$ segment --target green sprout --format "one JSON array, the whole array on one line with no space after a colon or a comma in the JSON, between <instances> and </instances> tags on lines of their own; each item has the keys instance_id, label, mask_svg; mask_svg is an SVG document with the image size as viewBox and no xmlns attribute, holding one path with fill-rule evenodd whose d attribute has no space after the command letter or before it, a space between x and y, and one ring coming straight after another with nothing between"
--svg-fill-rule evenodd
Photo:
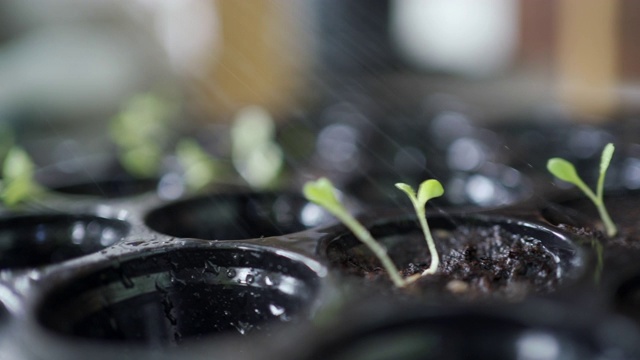
<instances>
[{"instance_id":1,"label":"green sprout","mask_svg":"<svg viewBox=\"0 0 640 360\"><path fill-rule=\"evenodd\" d=\"M430 274L434 274L437 270L439 263L439 256L436 249L434 240L431 234L426 218L426 214L425 207L427 202L432 199L444 195L444 189L440 182L434 179L429 179L420 184L417 195L412 187L403 183L399 183L395 184L396 187L406 193L413 205L418 218L426 240L431 257L431 263L428 269L423 272L420 276L424 276Z\"/></svg>"},{"instance_id":2,"label":"green sprout","mask_svg":"<svg viewBox=\"0 0 640 360\"><path fill-rule=\"evenodd\" d=\"M337 191L331 182L325 178L321 178L314 182L307 182L303 188L303 194L308 200L313 202L322 207L341 221L364 245L368 247L381 262L384 268L388 273L395 286L400 287L404 287L408 282L400 276L399 272L388 255L385 248L376 242L368 230L350 214L336 196Z\"/></svg>"},{"instance_id":3,"label":"green sprout","mask_svg":"<svg viewBox=\"0 0 640 360\"><path fill-rule=\"evenodd\" d=\"M34 170L35 166L26 151L17 146L13 146L7 153L2 168L2 174L3 178L1 183L0 196L5 205L12 207L41 192L42 188L37 183L34 179Z\"/></svg>"},{"instance_id":4,"label":"green sprout","mask_svg":"<svg viewBox=\"0 0 640 360\"><path fill-rule=\"evenodd\" d=\"M215 159L213 159L194 139L181 139L176 146L176 156L184 169L184 177L187 188L193 191L197 191L204 188L215 181L220 173L220 167Z\"/></svg>"},{"instance_id":5,"label":"green sprout","mask_svg":"<svg viewBox=\"0 0 640 360\"><path fill-rule=\"evenodd\" d=\"M424 208L428 200L441 196L444 192L442 185L436 180L427 180L420 185L417 196L410 186L400 183L395 186L407 193L413 203L419 218L432 258L431 266L422 273L402 279L397 268L388 255L385 248L376 242L369 231L349 213L338 199L336 190L332 183L326 178L321 178L314 182L307 182L303 188L303 192L306 198L322 207L337 218L364 244L373 252L389 275L395 286L404 287L422 276L435 273L439 263L439 258L427 222Z\"/></svg>"},{"instance_id":6,"label":"green sprout","mask_svg":"<svg viewBox=\"0 0 640 360\"><path fill-rule=\"evenodd\" d=\"M284 161L284 157L281 147L275 142L276 126L271 115L263 108L256 106L250 106L239 111L235 118L231 129L232 151L232 162L238 173L252 188L264 189L274 185L282 171Z\"/></svg>"},{"instance_id":7,"label":"green sprout","mask_svg":"<svg viewBox=\"0 0 640 360\"><path fill-rule=\"evenodd\" d=\"M170 101L152 93L144 93L132 97L123 108L109 123L109 133L112 140L118 147L118 154L120 162L127 172L137 177L143 178L157 175L162 159L164 150L171 136L170 124L173 116L176 111L174 104Z\"/></svg>"},{"instance_id":8,"label":"green sprout","mask_svg":"<svg viewBox=\"0 0 640 360\"><path fill-rule=\"evenodd\" d=\"M595 205L597 209L605 227L607 235L611 237L615 236L617 232L617 228L611 219L604 203L603 196L603 192L605 176L615 149L613 144L609 143L604 147L601 157L598 181L597 183L596 194L591 190L578 175L573 164L562 158L553 158L548 161L547 168L553 175L561 180L568 182L578 187Z\"/></svg>"}]
</instances>

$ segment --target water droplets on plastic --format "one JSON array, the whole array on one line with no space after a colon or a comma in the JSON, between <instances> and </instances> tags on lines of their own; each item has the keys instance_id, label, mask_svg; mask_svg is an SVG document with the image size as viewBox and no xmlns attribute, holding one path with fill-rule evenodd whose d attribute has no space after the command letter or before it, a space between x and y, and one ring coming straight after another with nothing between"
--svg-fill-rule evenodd
<instances>
[{"instance_id":1,"label":"water droplets on plastic","mask_svg":"<svg viewBox=\"0 0 640 360\"><path fill-rule=\"evenodd\" d=\"M237 274L235 270L233 269L228 269L226 272L227 277L231 279L235 277Z\"/></svg>"},{"instance_id":2,"label":"water droplets on plastic","mask_svg":"<svg viewBox=\"0 0 640 360\"><path fill-rule=\"evenodd\" d=\"M285 311L284 307L274 304L269 304L269 310L271 313L273 315L278 317L283 315L284 313L285 315Z\"/></svg>"},{"instance_id":3,"label":"water droplets on plastic","mask_svg":"<svg viewBox=\"0 0 640 360\"><path fill-rule=\"evenodd\" d=\"M237 323L231 323L237 330L241 335L245 335L250 331L253 329L254 325L250 324L251 323L240 321L235 322Z\"/></svg>"}]
</instances>

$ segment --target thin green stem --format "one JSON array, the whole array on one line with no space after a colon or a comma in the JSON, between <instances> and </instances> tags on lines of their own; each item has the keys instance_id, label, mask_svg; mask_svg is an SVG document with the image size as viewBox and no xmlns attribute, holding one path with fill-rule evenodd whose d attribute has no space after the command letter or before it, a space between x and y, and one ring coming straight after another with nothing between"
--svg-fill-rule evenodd
<instances>
[{"instance_id":1,"label":"thin green stem","mask_svg":"<svg viewBox=\"0 0 640 360\"><path fill-rule=\"evenodd\" d=\"M438 267L440 262L436 247L427 222L425 206L430 199L441 196L444 192L441 184L435 179L423 181L418 188L418 192L417 197L414 190L409 185L402 183L395 184L396 187L406 193L412 204L416 213L426 241L431 258L431 263L428 269L419 274L413 275L405 280L409 283L415 281L418 277L436 273Z\"/></svg>"},{"instance_id":2,"label":"thin green stem","mask_svg":"<svg viewBox=\"0 0 640 360\"><path fill-rule=\"evenodd\" d=\"M431 257L431 263L428 269L423 272L422 275L434 274L436 272L439 265L439 256L436 248L434 240L432 236L426 219L426 215L424 209L420 210L416 209L419 216L419 220L426 240Z\"/></svg>"},{"instance_id":3,"label":"thin green stem","mask_svg":"<svg viewBox=\"0 0 640 360\"><path fill-rule=\"evenodd\" d=\"M603 202L604 184L605 178L604 174L601 174L598 179L596 190L596 197L601 201L599 202Z\"/></svg>"},{"instance_id":4,"label":"thin green stem","mask_svg":"<svg viewBox=\"0 0 640 360\"><path fill-rule=\"evenodd\" d=\"M396 287L404 287L408 282L402 279L397 268L388 255L386 249L375 241L369 231L352 216L340 201L336 195L336 190L332 183L326 178L321 178L314 182L307 182L302 190L307 199L319 205L337 218L378 258L387 272Z\"/></svg>"},{"instance_id":5,"label":"thin green stem","mask_svg":"<svg viewBox=\"0 0 640 360\"><path fill-rule=\"evenodd\" d=\"M617 228L615 224L612 220L605 206L602 197L595 202L600 216L602 220L605 227L606 232L609 237L614 237L617 233Z\"/></svg>"},{"instance_id":6,"label":"thin green stem","mask_svg":"<svg viewBox=\"0 0 640 360\"><path fill-rule=\"evenodd\" d=\"M388 273L395 286L402 287L406 285L405 280L400 276L397 268L388 255L385 248L378 244L367 229L362 225L352 216L346 212L332 213L341 220L352 232L358 239L368 247L381 262L383 266Z\"/></svg>"},{"instance_id":7,"label":"thin green stem","mask_svg":"<svg viewBox=\"0 0 640 360\"><path fill-rule=\"evenodd\" d=\"M431 256L431 263L428 269L427 269L420 275L422 276L435 273L439 265L439 256L432 236L426 218L426 212L422 204L419 203L416 197L410 197L413 206L416 213L426 241L427 243L429 252Z\"/></svg>"},{"instance_id":8,"label":"thin green stem","mask_svg":"<svg viewBox=\"0 0 640 360\"><path fill-rule=\"evenodd\" d=\"M615 148L613 144L609 143L604 148L601 156L599 176L594 193L584 182L577 173L573 164L562 158L551 158L547 163L547 168L553 175L562 180L573 184L579 188L593 203L597 209L605 227L607 235L610 237L616 236L618 230L605 207L604 200L604 185L606 173L612 158Z\"/></svg>"},{"instance_id":9,"label":"thin green stem","mask_svg":"<svg viewBox=\"0 0 640 360\"><path fill-rule=\"evenodd\" d=\"M599 202L598 196L586 185L582 179L578 177L578 178L574 180L574 184L595 204L598 204Z\"/></svg>"}]
</instances>

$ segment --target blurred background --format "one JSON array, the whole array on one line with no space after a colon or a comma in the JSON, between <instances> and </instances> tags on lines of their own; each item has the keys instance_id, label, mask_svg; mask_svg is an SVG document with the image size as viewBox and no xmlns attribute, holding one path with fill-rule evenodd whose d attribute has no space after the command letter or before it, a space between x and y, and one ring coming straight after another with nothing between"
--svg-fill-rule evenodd
<instances>
[{"instance_id":1,"label":"blurred background","mask_svg":"<svg viewBox=\"0 0 640 360\"><path fill-rule=\"evenodd\" d=\"M170 108L170 138L184 135L197 139L208 154L225 158L232 149L229 126L240 117L269 118L276 130L266 126L264 133L274 132L289 167L298 168L330 161L332 169L353 170L352 148L358 140L373 148L371 133L386 134L396 146L411 137L411 129L428 123L437 135L431 146L468 134L469 126L539 122L549 124L574 123L600 126L632 118L640 106L640 43L636 38L640 25L640 4L629 0L586 2L575 0L512 1L508 0L320 0L305 1L281 0L220 1L206 0L50 0L0 0L0 122L43 168L52 163L65 173L100 171L104 166L102 154L114 152L112 122L137 95L150 93ZM394 156L394 164L422 162L411 146ZM458 153L479 155L470 144L459 144ZM589 132L581 138L600 136Z\"/></svg>"}]
</instances>

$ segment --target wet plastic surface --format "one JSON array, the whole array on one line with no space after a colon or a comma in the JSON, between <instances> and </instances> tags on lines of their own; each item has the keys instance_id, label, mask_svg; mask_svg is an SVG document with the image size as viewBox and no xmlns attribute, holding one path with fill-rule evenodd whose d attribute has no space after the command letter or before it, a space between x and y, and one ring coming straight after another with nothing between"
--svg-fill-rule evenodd
<instances>
[{"instance_id":1,"label":"wet plastic surface","mask_svg":"<svg viewBox=\"0 0 640 360\"><path fill-rule=\"evenodd\" d=\"M576 330L571 319L559 325L529 302L542 297L556 306L594 311L593 303L584 300L585 295L600 298L598 311L603 319L625 313L624 308L633 308L633 292L620 291L618 298L611 298L611 312L601 307L608 300L594 292L591 273L583 269L592 265L589 248L580 247L568 233L527 219L479 211L454 215L429 214L429 219L434 232L451 231L465 222L488 228L498 228L542 244L555 259L560 282L551 292L532 292L514 302L528 313L539 313L539 323L532 324L510 313L493 315L505 306L502 300L480 302L479 311L470 313L466 307L450 310L451 301L439 303L437 295L414 310L417 317L407 320L406 306L422 296L400 290L375 291L335 269L335 255L344 252L357 256L363 252L362 245L338 225L307 226L301 220L307 202L283 193L226 192L170 202L152 201L142 204L132 198L108 203L112 214L130 214L123 219L73 215L26 215L4 220L7 242L29 245L5 259L19 261L17 254L33 254L41 243L54 250L38 258L47 261L25 262L17 269L7 266L2 273L13 303L1 326L14 331L9 345L2 345L18 359L79 359L90 355L94 359L112 358L125 348L131 358L204 359L214 355L224 359L280 359L285 354L300 354L300 358L357 359L463 358L472 353L499 359L521 358L528 347L544 342L549 359L595 358L607 352L608 337L600 338L598 326L592 324L585 330ZM384 244L387 239L420 238L416 222L402 212L392 211L382 217L371 216L364 222ZM51 256L71 245L84 250L72 257ZM637 350L627 344L611 343L625 355ZM443 316L419 315L441 307L449 309ZM71 203L58 204L61 211ZM319 342L330 347L314 348Z\"/></svg>"},{"instance_id":2,"label":"wet plastic surface","mask_svg":"<svg viewBox=\"0 0 640 360\"><path fill-rule=\"evenodd\" d=\"M267 249L240 249L230 248L208 249L181 247L149 256L143 255L60 285L55 291L47 295L37 311L39 322L52 331L68 336L105 341L143 343L147 345L166 346L207 337L217 333L231 333L244 336L257 332L269 332L273 324L294 322L300 311L311 302L317 292L318 276L295 260L275 254Z\"/></svg>"},{"instance_id":3,"label":"wet plastic surface","mask_svg":"<svg viewBox=\"0 0 640 360\"><path fill-rule=\"evenodd\" d=\"M122 197L96 191L65 193L16 215L7 210L0 221L0 301L6 304L6 312L0 311L0 353L16 360L56 359L272 359L292 358L307 359L464 359L476 356L495 359L636 359L640 353L638 329L638 269L631 253L623 264L614 254L604 255L604 273L600 267L598 250L588 238L562 227L563 217L551 217L544 206L535 207L519 196L512 202L457 208L452 204L430 208L429 221L438 239L468 221L486 233L498 228L501 233L522 236L526 244L534 244L555 263L553 287L528 291L515 298L485 298L473 304L380 284L371 285L341 270L336 264L345 257L356 263L367 250L345 229L298 194L285 191L257 192L244 189L216 191L171 201L161 198L153 187L139 193L139 186L113 185ZM422 243L422 233L405 211L410 205L407 199L402 206L362 213L365 225L392 252L406 252L404 241ZM54 215L41 209L57 209Z\"/></svg>"}]
</instances>

